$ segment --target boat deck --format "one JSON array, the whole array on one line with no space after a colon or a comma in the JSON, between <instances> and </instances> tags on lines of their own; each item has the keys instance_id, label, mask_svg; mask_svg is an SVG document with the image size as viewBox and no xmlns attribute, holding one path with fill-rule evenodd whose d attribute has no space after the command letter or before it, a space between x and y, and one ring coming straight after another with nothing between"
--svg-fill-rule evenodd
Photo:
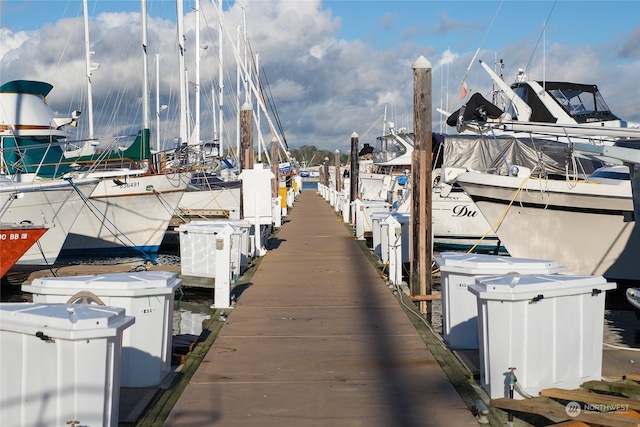
<instances>
[{"instance_id":1,"label":"boat deck","mask_svg":"<svg viewBox=\"0 0 640 427\"><path fill-rule=\"evenodd\" d=\"M217 425L246 426L408 426L478 425L477 421L456 391L408 316L375 267L328 204L313 191L303 191L246 289L239 298L216 339L166 420L165 426Z\"/></svg>"}]
</instances>

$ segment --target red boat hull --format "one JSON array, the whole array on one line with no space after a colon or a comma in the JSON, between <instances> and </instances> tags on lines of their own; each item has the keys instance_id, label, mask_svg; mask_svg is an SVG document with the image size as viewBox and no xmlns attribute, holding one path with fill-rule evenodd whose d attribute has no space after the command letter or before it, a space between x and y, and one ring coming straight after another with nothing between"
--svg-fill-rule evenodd
<instances>
[{"instance_id":1,"label":"red boat hull","mask_svg":"<svg viewBox=\"0 0 640 427\"><path fill-rule=\"evenodd\" d=\"M3 277L16 263L39 238L48 230L49 226L43 225L36 226L28 225L0 224L0 277Z\"/></svg>"}]
</instances>

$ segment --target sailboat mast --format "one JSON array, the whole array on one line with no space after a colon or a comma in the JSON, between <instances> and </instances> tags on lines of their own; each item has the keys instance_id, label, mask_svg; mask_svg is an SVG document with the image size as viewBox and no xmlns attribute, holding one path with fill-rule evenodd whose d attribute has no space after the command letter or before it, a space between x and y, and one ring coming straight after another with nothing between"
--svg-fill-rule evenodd
<instances>
[{"instance_id":1,"label":"sailboat mast","mask_svg":"<svg viewBox=\"0 0 640 427\"><path fill-rule=\"evenodd\" d=\"M195 112L195 120L192 144L200 144L200 49L200 7L199 0L195 0L195 28L196 26L195 35L195 44L196 48L195 63Z\"/></svg>"},{"instance_id":2,"label":"sailboat mast","mask_svg":"<svg viewBox=\"0 0 640 427\"><path fill-rule=\"evenodd\" d=\"M264 138L263 140L262 132L258 131L258 162L261 162L262 156L262 151L261 149L264 143ZM256 83L257 87L261 90L260 86L259 69L259 54L256 54ZM256 112L256 126L259 131L261 128L261 110L258 108ZM260 93L256 93L256 98L260 96ZM265 148L265 154L266 152L266 146Z\"/></svg>"},{"instance_id":3,"label":"sailboat mast","mask_svg":"<svg viewBox=\"0 0 640 427\"><path fill-rule=\"evenodd\" d=\"M243 16L242 35L243 55L244 73L243 78L245 94L245 103L250 103L250 94L248 88L248 81L251 75L251 71L248 67L247 39L246 17L246 13L244 7L242 9Z\"/></svg>"},{"instance_id":4,"label":"sailboat mast","mask_svg":"<svg viewBox=\"0 0 640 427\"><path fill-rule=\"evenodd\" d=\"M240 70L241 66L240 61L236 60L236 157L239 158L240 148L240 107L241 85L240 81L242 76ZM240 28L238 25L236 37L236 50L239 51L240 47L240 39L241 37Z\"/></svg>"},{"instance_id":5,"label":"sailboat mast","mask_svg":"<svg viewBox=\"0 0 640 427\"><path fill-rule=\"evenodd\" d=\"M150 96L148 78L148 59L147 48L148 44L147 15L147 9L146 0L141 0L142 28L142 38L143 60L143 74L142 78L143 88L143 129L150 129ZM143 131L143 138L145 134Z\"/></svg>"},{"instance_id":6,"label":"sailboat mast","mask_svg":"<svg viewBox=\"0 0 640 427\"><path fill-rule=\"evenodd\" d=\"M159 65L160 55L156 53L155 58L156 82L156 150L160 152L160 112L162 108L160 105L160 81L159 83L160 78L159 73L160 69Z\"/></svg>"},{"instance_id":7,"label":"sailboat mast","mask_svg":"<svg viewBox=\"0 0 640 427\"><path fill-rule=\"evenodd\" d=\"M87 0L83 0L84 26L85 52L86 71L87 93L87 107L89 132L88 139L92 140L94 137L93 108L92 95L91 72L91 56L89 36L89 26L88 7Z\"/></svg>"},{"instance_id":8,"label":"sailboat mast","mask_svg":"<svg viewBox=\"0 0 640 427\"><path fill-rule=\"evenodd\" d=\"M183 5L183 0L176 0L176 10L178 39L179 67L180 91L180 118L179 122L180 128L178 145L180 145L188 141L187 126L187 118L186 83L186 71L184 54L185 52L185 37L183 28L184 24Z\"/></svg>"},{"instance_id":9,"label":"sailboat mast","mask_svg":"<svg viewBox=\"0 0 640 427\"><path fill-rule=\"evenodd\" d=\"M260 107L264 113L264 115L269 125L269 128L274 136L277 140L288 159L290 158L289 153L274 124L269 114L264 100L261 96L257 98ZM221 21L223 27L226 35L231 44L233 52L232 52L236 61L237 66L242 69L243 65L242 59L240 54L239 43L234 49L233 38L226 22L222 20L223 19L221 9L218 9L219 16L221 17ZM252 80L248 80L248 84L251 90L255 93L259 92ZM240 70L238 70L237 77L238 84L240 77ZM239 105L240 91L238 87L238 94L237 99ZM217 9L220 5L214 3ZM239 136L238 138L238 146L239 144ZM238 27L238 34L240 30ZM242 71L245 72L244 68Z\"/></svg>"},{"instance_id":10,"label":"sailboat mast","mask_svg":"<svg viewBox=\"0 0 640 427\"><path fill-rule=\"evenodd\" d=\"M222 0L218 0L219 6L218 10L219 12L218 39L218 61L219 65L218 72L218 89L219 93L218 100L218 135L217 135L219 146L219 154L222 158L224 156L223 137L223 110L224 88L223 63L223 30L222 23L223 17Z\"/></svg>"}]
</instances>

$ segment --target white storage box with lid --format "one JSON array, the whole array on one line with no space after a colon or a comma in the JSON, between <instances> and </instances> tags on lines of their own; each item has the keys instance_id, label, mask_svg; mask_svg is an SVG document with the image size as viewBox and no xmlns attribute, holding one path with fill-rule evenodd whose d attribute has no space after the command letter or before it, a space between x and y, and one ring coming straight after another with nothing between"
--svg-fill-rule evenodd
<instances>
[{"instance_id":1,"label":"white storage box with lid","mask_svg":"<svg viewBox=\"0 0 640 427\"><path fill-rule=\"evenodd\" d=\"M381 258L382 252L382 243L384 240L383 234L383 230L384 226L383 221L388 215L389 217L390 212L375 212L371 214L372 230L372 247L374 254L378 256L384 262L385 260Z\"/></svg>"},{"instance_id":2,"label":"white storage box with lid","mask_svg":"<svg viewBox=\"0 0 640 427\"><path fill-rule=\"evenodd\" d=\"M536 275L527 276L508 275L504 276L480 278L467 289L476 296L479 316L481 385L492 398L508 397L508 370L514 366L518 384L528 395L537 396L542 389L553 387L572 389L579 387L585 381L601 379L605 291L615 289L616 284L605 280L602 276ZM524 398L516 392L514 398Z\"/></svg>"},{"instance_id":3,"label":"white storage box with lid","mask_svg":"<svg viewBox=\"0 0 640 427\"><path fill-rule=\"evenodd\" d=\"M478 349L477 305L475 297L466 290L468 286L475 283L476 278L485 276L511 274L553 274L567 270L554 261L546 260L530 259L496 255L445 252L435 259L441 272L442 311L443 321L443 337L448 346L453 349Z\"/></svg>"},{"instance_id":4,"label":"white storage box with lid","mask_svg":"<svg viewBox=\"0 0 640 427\"><path fill-rule=\"evenodd\" d=\"M251 230L253 226L250 221L238 219L214 219L212 220L203 220L193 221L188 224L195 226L210 226L223 227L228 224L232 226L236 230L239 235L239 239L236 238L236 233L234 233L234 239L232 240L232 244L237 243L234 245L232 257L239 258L240 260L240 268L234 268L234 273L238 274L238 276L244 272L248 266L248 259L253 250L251 246ZM240 253L235 253L237 249Z\"/></svg>"},{"instance_id":5,"label":"white storage box with lid","mask_svg":"<svg viewBox=\"0 0 640 427\"><path fill-rule=\"evenodd\" d=\"M78 421L81 426L117 426L120 390L119 382L120 378L121 344L123 331L135 322L135 318L126 315L123 308L73 304L0 303L0 379L0 426L66 426L71 421Z\"/></svg>"},{"instance_id":6,"label":"white storage box with lid","mask_svg":"<svg viewBox=\"0 0 640 427\"><path fill-rule=\"evenodd\" d=\"M390 256L390 252L396 252L399 250L401 255L397 259L403 263L410 261L410 252L409 237L411 229L410 214L404 213L392 212L384 219L386 236L383 237L383 244L381 249L382 253L382 258L384 262L389 261ZM397 234L397 230L389 229L390 226L395 228L400 227L400 234Z\"/></svg>"},{"instance_id":7,"label":"white storage box with lid","mask_svg":"<svg viewBox=\"0 0 640 427\"><path fill-rule=\"evenodd\" d=\"M180 241L181 273L190 276L216 278L216 249L217 239L229 236L231 243L231 263L233 267L232 271L239 276L242 263L241 253L242 245L241 241L242 233L230 224L217 224L210 221L193 221L178 227Z\"/></svg>"},{"instance_id":8,"label":"white storage box with lid","mask_svg":"<svg viewBox=\"0 0 640 427\"><path fill-rule=\"evenodd\" d=\"M34 279L31 285L23 285L22 290L33 294L33 302L48 303L65 303L79 291L89 291L99 297L105 305L125 308L126 314L136 317L135 325L124 332L123 339L121 378L121 387L143 387L159 385L171 369L173 317L175 292L182 282L175 273L160 271L144 271L142 272L118 273L89 276L56 277Z\"/></svg>"},{"instance_id":9,"label":"white storage box with lid","mask_svg":"<svg viewBox=\"0 0 640 427\"><path fill-rule=\"evenodd\" d=\"M354 211L354 221L356 236L356 240L365 240L368 234L372 232L372 220L371 215L378 212L383 213L389 213L391 209L391 205L385 201L368 200L362 201L356 200L356 201L353 207Z\"/></svg>"}]
</instances>

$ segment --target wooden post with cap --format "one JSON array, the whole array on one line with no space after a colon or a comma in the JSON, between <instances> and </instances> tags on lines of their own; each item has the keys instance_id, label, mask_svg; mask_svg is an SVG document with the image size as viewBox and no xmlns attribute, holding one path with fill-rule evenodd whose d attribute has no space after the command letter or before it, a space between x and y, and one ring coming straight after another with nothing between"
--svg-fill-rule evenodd
<instances>
[{"instance_id":1,"label":"wooden post with cap","mask_svg":"<svg viewBox=\"0 0 640 427\"><path fill-rule=\"evenodd\" d=\"M358 153L359 137L357 133L353 132L351 136L350 167L350 177L349 210L349 218L352 218L353 213L352 210L353 209L351 204L354 202L357 197L358 184L359 176L359 164Z\"/></svg>"},{"instance_id":2,"label":"wooden post with cap","mask_svg":"<svg viewBox=\"0 0 640 427\"><path fill-rule=\"evenodd\" d=\"M240 156L240 162L241 170L248 169L253 169L254 165L253 146L253 113L251 105L249 103L245 103L242 107L240 113L240 137L241 149L239 154Z\"/></svg>"},{"instance_id":3,"label":"wooden post with cap","mask_svg":"<svg viewBox=\"0 0 640 427\"><path fill-rule=\"evenodd\" d=\"M279 158L278 141L275 135L271 140L270 152L271 164L271 170L274 175L274 179L272 181L272 197L276 199L279 195L279 184L280 180L279 175Z\"/></svg>"},{"instance_id":4,"label":"wooden post with cap","mask_svg":"<svg viewBox=\"0 0 640 427\"><path fill-rule=\"evenodd\" d=\"M341 191L341 186L340 165L340 150L336 149L334 153L335 155L334 161L335 163L335 186L336 196L337 198L337 193Z\"/></svg>"},{"instance_id":5,"label":"wooden post with cap","mask_svg":"<svg viewBox=\"0 0 640 427\"><path fill-rule=\"evenodd\" d=\"M410 237L411 247L410 288L412 297L418 297L432 294L431 272L432 248L431 182L432 122L432 105L431 101L432 85L432 67L429 61L421 55L412 65L414 89L414 148L412 160L412 194L411 217L412 231ZM418 298L421 313L426 316L427 321L431 322L431 300Z\"/></svg>"}]
</instances>

